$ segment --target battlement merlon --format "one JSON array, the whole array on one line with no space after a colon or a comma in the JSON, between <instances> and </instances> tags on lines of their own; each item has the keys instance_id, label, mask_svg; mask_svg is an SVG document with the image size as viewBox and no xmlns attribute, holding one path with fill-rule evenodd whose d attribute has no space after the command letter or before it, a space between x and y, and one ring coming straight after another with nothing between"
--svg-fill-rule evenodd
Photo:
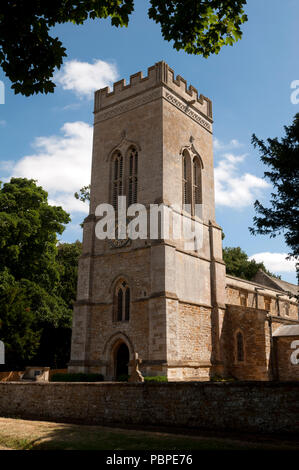
<instances>
[{"instance_id":1,"label":"battlement merlon","mask_svg":"<svg viewBox=\"0 0 299 470\"><path fill-rule=\"evenodd\" d=\"M94 109L94 114L104 109L134 96L138 94L157 87L163 85L172 91L181 98L189 105L199 111L212 122L212 103L210 99L198 93L197 89L190 85L188 88L186 80L179 75L175 78L174 72L163 60L148 68L148 74L144 78L142 72L138 72L130 76L130 83L127 85L124 79L114 83L112 92L108 86L95 92Z\"/></svg>"}]
</instances>

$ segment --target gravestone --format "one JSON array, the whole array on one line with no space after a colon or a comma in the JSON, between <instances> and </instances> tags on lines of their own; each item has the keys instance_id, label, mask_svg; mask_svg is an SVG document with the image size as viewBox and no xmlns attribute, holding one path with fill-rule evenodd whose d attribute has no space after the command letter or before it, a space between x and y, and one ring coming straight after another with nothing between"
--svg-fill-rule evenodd
<instances>
[{"instance_id":1,"label":"gravestone","mask_svg":"<svg viewBox=\"0 0 299 470\"><path fill-rule=\"evenodd\" d=\"M139 365L143 362L142 361L138 356L138 353L135 353L134 356L133 360L130 362L131 370L131 374L129 380L129 382L144 382L144 378L141 373L139 369Z\"/></svg>"}]
</instances>

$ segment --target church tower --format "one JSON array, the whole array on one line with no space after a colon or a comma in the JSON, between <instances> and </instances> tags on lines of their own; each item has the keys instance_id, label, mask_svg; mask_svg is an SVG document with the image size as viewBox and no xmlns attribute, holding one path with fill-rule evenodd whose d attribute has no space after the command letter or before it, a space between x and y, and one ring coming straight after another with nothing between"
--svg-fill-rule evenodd
<instances>
[{"instance_id":1,"label":"church tower","mask_svg":"<svg viewBox=\"0 0 299 470\"><path fill-rule=\"evenodd\" d=\"M212 105L209 99L201 95L180 76L175 77L173 70L163 61L149 68L146 78L140 72L131 76L129 85L122 80L114 84L112 92L107 88L95 92L93 149L90 212L84 222L83 251L80 259L77 298L74 311L70 372L101 372L107 380L113 380L123 374L130 374L131 362L136 353L142 361L140 369L144 375L166 375L169 380L205 380L214 374L223 372L223 360L221 356L220 339L225 306L225 267L222 257L222 232L215 220L212 118ZM192 249L173 235L173 224L168 235L158 238L151 235L141 239L99 239L95 231L100 218L98 206L104 203L117 207L117 200L120 195L126 196L128 206L135 203L145 205L149 221L151 205L162 205L167 208L171 207L178 216L200 226L200 241Z\"/></svg>"}]
</instances>

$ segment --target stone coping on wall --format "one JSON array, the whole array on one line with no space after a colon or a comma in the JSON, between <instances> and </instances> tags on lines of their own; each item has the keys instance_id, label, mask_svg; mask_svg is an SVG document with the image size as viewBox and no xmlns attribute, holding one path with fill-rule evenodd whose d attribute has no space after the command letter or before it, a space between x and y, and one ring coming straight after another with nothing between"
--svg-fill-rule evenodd
<instances>
[{"instance_id":1,"label":"stone coping on wall","mask_svg":"<svg viewBox=\"0 0 299 470\"><path fill-rule=\"evenodd\" d=\"M83 385L95 387L115 386L130 387L168 387L172 386L203 387L207 386L218 387L237 387L260 386L266 388L292 386L299 389L299 381L258 381L254 380L240 381L201 381L196 380L192 381L179 381L157 382L153 381L140 383L134 382L120 382L112 381L90 382L61 382L63 381L55 382L30 382L8 381L0 383L1 386L12 384L20 386L42 386L46 387L53 386L58 386L62 385L67 386L74 387Z\"/></svg>"}]
</instances>

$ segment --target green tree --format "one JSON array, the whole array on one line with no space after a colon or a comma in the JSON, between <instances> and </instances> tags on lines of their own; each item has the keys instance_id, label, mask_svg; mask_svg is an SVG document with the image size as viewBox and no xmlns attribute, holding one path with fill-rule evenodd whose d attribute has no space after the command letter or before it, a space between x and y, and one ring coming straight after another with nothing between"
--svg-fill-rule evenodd
<instances>
[{"instance_id":1,"label":"green tree","mask_svg":"<svg viewBox=\"0 0 299 470\"><path fill-rule=\"evenodd\" d=\"M70 356L71 332L71 323L73 307L76 297L78 270L78 263L82 248L82 244L79 240L73 243L62 243L58 245L58 250L56 260L59 266L60 277L55 289L56 295L55 299L56 305L56 309L49 310L49 305L54 307L55 303L47 301L45 305L43 315L39 315L41 320L43 320L43 326L40 344L37 354L39 359L39 363L43 365L50 365L55 368L64 368L69 360ZM60 311L59 317L54 313Z\"/></svg>"},{"instance_id":2,"label":"green tree","mask_svg":"<svg viewBox=\"0 0 299 470\"><path fill-rule=\"evenodd\" d=\"M72 312L62 298L55 295L48 294L44 289L34 282L24 279L18 281L5 269L0 274L0 338L4 342L6 350L6 361L5 368L14 369L20 369L33 362L43 365L58 367L65 365L69 358Z\"/></svg>"},{"instance_id":3,"label":"green tree","mask_svg":"<svg viewBox=\"0 0 299 470\"><path fill-rule=\"evenodd\" d=\"M0 186L0 272L5 266L17 281L24 278L32 281L47 289L52 289L59 277L59 268L55 260L57 251L57 233L61 235L70 219L69 215L60 207L50 206L47 201L48 193L38 186L35 181L21 178L12 178L10 182Z\"/></svg>"},{"instance_id":4,"label":"green tree","mask_svg":"<svg viewBox=\"0 0 299 470\"><path fill-rule=\"evenodd\" d=\"M55 366L59 363L65 365L69 358L69 349L72 313L69 297L63 298L65 292L61 288L63 276L68 276L62 269L62 263L58 261L57 234L62 234L66 224L70 219L68 214L60 207L50 206L47 199L47 193L32 180L17 178L12 178L10 182L0 186L0 337L6 346L7 355L6 366L10 368L19 368L33 361L45 365ZM72 283L76 282L75 275Z\"/></svg>"},{"instance_id":5,"label":"green tree","mask_svg":"<svg viewBox=\"0 0 299 470\"><path fill-rule=\"evenodd\" d=\"M35 314L31 309L30 303L26 297L24 291L18 282L12 277L5 268L0 274L0 337L5 345L5 357L6 363L10 368L15 369L23 368L24 364L32 358L36 353L40 344L41 331L36 328L36 319Z\"/></svg>"},{"instance_id":6,"label":"green tree","mask_svg":"<svg viewBox=\"0 0 299 470\"><path fill-rule=\"evenodd\" d=\"M79 190L79 194L78 192L74 193L74 197L79 200L85 203L86 202L90 203L90 192L91 186L90 184L88 185L83 187ZM80 225L82 229L83 227L83 222Z\"/></svg>"},{"instance_id":7,"label":"green tree","mask_svg":"<svg viewBox=\"0 0 299 470\"><path fill-rule=\"evenodd\" d=\"M258 263L254 260L249 260L247 254L239 247L227 247L223 249L223 258L226 265L226 273L230 275L249 280L251 280L254 276L260 269L272 276L275 276L268 271L265 267L263 263Z\"/></svg>"},{"instance_id":8,"label":"green tree","mask_svg":"<svg viewBox=\"0 0 299 470\"><path fill-rule=\"evenodd\" d=\"M204 0L151 0L151 7L149 10L149 17L153 19L161 25L162 33L165 40L170 41L174 41L173 47L177 50L184 50L190 54L199 54L206 58L211 54L218 54L222 46L227 45L232 45L242 37L241 24L247 21L247 16L244 12L243 6L248 2L245 0L212 0L208 1Z\"/></svg>"},{"instance_id":9,"label":"green tree","mask_svg":"<svg viewBox=\"0 0 299 470\"><path fill-rule=\"evenodd\" d=\"M254 218L254 227L249 228L252 234L270 235L270 237L275 237L283 232L286 243L290 249L289 255L298 260L299 254L299 226L298 222L299 218L299 113L297 113L294 118L292 125L284 127L285 135L281 140L268 138L267 143L257 138L255 134L252 137L252 142L255 148L258 147L261 155L262 162L269 167L269 171L264 172L265 178L269 179L273 185L274 191L271 195L270 203L272 207L265 207L257 200L254 205L257 214ZM297 262L297 276L299 279L299 265Z\"/></svg>"},{"instance_id":10,"label":"green tree","mask_svg":"<svg viewBox=\"0 0 299 470\"><path fill-rule=\"evenodd\" d=\"M73 304L76 299L77 282L78 274L78 263L82 250L82 243L78 240L73 243L63 243L58 245L57 261L60 267L60 277L57 289L57 293L66 303L71 310L73 308Z\"/></svg>"},{"instance_id":11,"label":"green tree","mask_svg":"<svg viewBox=\"0 0 299 470\"><path fill-rule=\"evenodd\" d=\"M79 194L77 191L74 195L75 198L83 202L90 201L90 189L91 185L88 185L83 187L79 190Z\"/></svg>"},{"instance_id":12,"label":"green tree","mask_svg":"<svg viewBox=\"0 0 299 470\"><path fill-rule=\"evenodd\" d=\"M51 79L56 68L60 68L66 55L66 50L59 38L50 36L50 29L57 24L70 22L79 25L90 19L110 18L113 26L128 26L130 14L134 11L134 0L52 0L48 2L44 0L0 0L0 64L7 77L11 80L14 91L27 96L37 93L48 93L54 91L55 85ZM243 8L247 0L150 0L149 17L161 25L162 35L168 41L173 41L174 49L183 50L192 54L200 54L207 58L210 54L218 53L221 47L225 45L231 45L242 37L241 26L247 19Z\"/></svg>"}]
</instances>

